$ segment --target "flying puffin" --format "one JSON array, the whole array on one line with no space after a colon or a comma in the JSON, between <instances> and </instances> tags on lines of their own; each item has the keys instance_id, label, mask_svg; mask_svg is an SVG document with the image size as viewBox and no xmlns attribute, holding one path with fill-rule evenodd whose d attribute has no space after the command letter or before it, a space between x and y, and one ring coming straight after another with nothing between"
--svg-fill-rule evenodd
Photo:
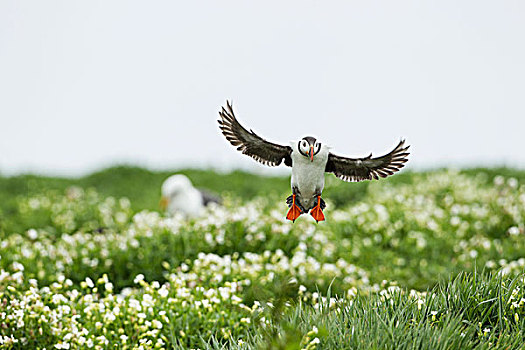
<instances>
[{"instance_id":1,"label":"flying puffin","mask_svg":"<svg viewBox=\"0 0 525 350\"><path fill-rule=\"evenodd\" d=\"M229 100L219 113L220 117L218 121L219 126L227 140L240 151L261 163L270 166L277 166L284 161L285 165L292 167L292 175L291 179L292 195L287 198L289 209L286 218L293 222L302 214L309 213L317 222L325 220L323 210L326 205L321 196L324 186L324 172L331 172L342 181L353 182L383 178L396 172L403 167L409 154L408 150L409 146L405 146L403 138L392 151L384 156L372 158L372 154L363 158L349 158L336 155L330 152L330 147L318 141L315 137L307 136L297 141L292 141L289 146L285 146L267 141L256 134L252 130L248 131L239 123L234 114L232 105Z\"/></svg>"},{"instance_id":2,"label":"flying puffin","mask_svg":"<svg viewBox=\"0 0 525 350\"><path fill-rule=\"evenodd\" d=\"M180 213L187 217L196 217L202 214L205 207L211 203L215 203L220 204L220 199L213 195L205 191L195 188L187 177L181 174L176 174L167 178L163 183L161 189L161 198L160 205L161 209L167 211L168 214L173 215L176 213Z\"/></svg>"}]
</instances>

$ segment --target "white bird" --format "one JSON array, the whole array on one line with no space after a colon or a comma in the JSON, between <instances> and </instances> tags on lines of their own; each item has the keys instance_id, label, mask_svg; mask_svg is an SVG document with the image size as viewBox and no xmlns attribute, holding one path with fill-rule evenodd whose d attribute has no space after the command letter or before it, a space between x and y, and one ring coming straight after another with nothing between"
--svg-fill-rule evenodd
<instances>
[{"instance_id":1,"label":"white bird","mask_svg":"<svg viewBox=\"0 0 525 350\"><path fill-rule=\"evenodd\" d=\"M167 211L170 215L174 215L176 213L181 213L187 217L195 217L199 216L203 213L205 206L212 202L217 203L220 201L215 197L194 187L191 182L185 175L180 174L176 174L167 178L162 185L161 190L161 196L162 194L160 205L162 209Z\"/></svg>"},{"instance_id":2,"label":"white bird","mask_svg":"<svg viewBox=\"0 0 525 350\"><path fill-rule=\"evenodd\" d=\"M292 167L292 175L291 179L292 195L287 198L287 203L290 208L287 214L287 219L294 221L302 214L309 212L317 222L326 220L322 211L326 206L321 196L324 186L324 172L333 172L337 178L350 182L377 179L391 175L401 169L408 160L408 146L404 147L404 139L389 153L380 157L372 158L372 154L363 158L349 158L336 155L330 152L330 148L318 141L315 137L307 136L286 146L266 141L251 130L245 129L237 120L234 114L232 104L227 101L226 106L219 111L220 119L218 120L219 126L227 140L241 152L268 166L277 166L284 161L285 165Z\"/></svg>"}]
</instances>

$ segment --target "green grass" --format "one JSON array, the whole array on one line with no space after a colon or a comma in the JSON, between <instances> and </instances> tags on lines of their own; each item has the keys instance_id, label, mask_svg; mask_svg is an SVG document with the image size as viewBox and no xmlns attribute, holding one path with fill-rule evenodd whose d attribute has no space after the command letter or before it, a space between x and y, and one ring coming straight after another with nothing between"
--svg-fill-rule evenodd
<instances>
[{"instance_id":1,"label":"green grass","mask_svg":"<svg viewBox=\"0 0 525 350\"><path fill-rule=\"evenodd\" d=\"M19 340L0 339L0 348L55 348L65 342L72 347L85 348L88 341L101 348L128 348L293 349L523 349L525 322L525 185L525 171L506 169L467 169L460 171L403 172L382 181L347 184L327 175L324 197L327 201L326 222L316 224L308 217L300 217L294 225L283 219L287 209L284 200L289 194L289 177L262 177L244 172L221 174L204 170L182 170L197 186L224 196L224 207L212 209L199 219L165 218L158 211L161 182L174 172L156 172L134 167L115 167L79 178L58 178L29 175L0 178L0 299L5 305L0 321L0 336Z\"/></svg>"},{"instance_id":2,"label":"green grass","mask_svg":"<svg viewBox=\"0 0 525 350\"><path fill-rule=\"evenodd\" d=\"M160 186L165 179L175 173L186 174L192 181L194 186L212 191L216 193L233 193L240 198L249 199L261 194L281 192L286 191L290 184L286 178L261 176L241 171L236 171L226 174L222 174L207 170L185 169L174 171L151 171L143 168L127 166L119 166L106 169L78 178L66 178L31 175L22 175L10 177L0 177L0 198L4 199L1 205L2 210L13 208L12 201L18 196L27 196L47 190L55 190L62 191L71 186L79 186L85 188L95 188L102 196L125 197L130 198L133 208L137 211L144 209L157 210L160 197Z\"/></svg>"},{"instance_id":3,"label":"green grass","mask_svg":"<svg viewBox=\"0 0 525 350\"><path fill-rule=\"evenodd\" d=\"M519 317L512 305L523 282L523 276L502 279L497 275L475 274L461 274L454 279L443 282L425 295L412 296L405 290L396 288L387 292L337 300L338 305L330 307L328 301L320 303L318 309L303 303L297 304L285 313L284 317L270 329L255 335L249 340L261 348L276 349L298 349L306 343L305 338L312 339L317 336L320 340L319 348L324 349L516 349L523 348L525 339L525 320ZM316 328L317 332L307 337L308 332Z\"/></svg>"},{"instance_id":4,"label":"green grass","mask_svg":"<svg viewBox=\"0 0 525 350\"><path fill-rule=\"evenodd\" d=\"M160 186L165 179L175 173L185 174L190 178L195 186L222 195L232 195L243 200L249 200L261 195L277 195L282 196L284 200L290 191L290 177L271 177L258 175L241 171L236 171L225 174L207 170L185 169L174 171L153 171L142 168L130 166L119 166L109 168L78 178L67 178L32 175L21 175L9 177L0 176L0 212L4 217L16 215L16 198L30 196L50 190L62 192L71 186L78 186L84 188L93 188L103 196L124 197L130 198L132 209L136 212L143 210L159 210ZM369 182L347 184L340 181L325 190L324 197L329 198L334 205L340 207L360 200L366 195ZM507 168L472 168L461 170L462 174L473 176L481 174L490 182L495 176L513 177L525 182L525 171ZM396 184L411 184L414 178L411 171L404 171L388 179L389 183Z\"/></svg>"}]
</instances>

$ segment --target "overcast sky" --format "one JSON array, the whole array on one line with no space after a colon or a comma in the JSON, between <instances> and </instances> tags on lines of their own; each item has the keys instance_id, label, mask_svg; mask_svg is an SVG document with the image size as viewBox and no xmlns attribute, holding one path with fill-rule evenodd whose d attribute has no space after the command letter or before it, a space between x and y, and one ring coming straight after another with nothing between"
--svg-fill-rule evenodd
<instances>
[{"instance_id":1,"label":"overcast sky","mask_svg":"<svg viewBox=\"0 0 525 350\"><path fill-rule=\"evenodd\" d=\"M239 121L269 140L285 143L312 134L342 155L361 156L388 152L403 136L413 146L409 165L416 169L452 165L501 165L525 167L525 1L257 1L27 1L5 0L0 2L0 173L9 174L29 171L56 174L80 174L116 163L127 163L159 168L190 166L263 170L262 166L235 151L217 130L217 112L226 99L233 99Z\"/></svg>"}]
</instances>

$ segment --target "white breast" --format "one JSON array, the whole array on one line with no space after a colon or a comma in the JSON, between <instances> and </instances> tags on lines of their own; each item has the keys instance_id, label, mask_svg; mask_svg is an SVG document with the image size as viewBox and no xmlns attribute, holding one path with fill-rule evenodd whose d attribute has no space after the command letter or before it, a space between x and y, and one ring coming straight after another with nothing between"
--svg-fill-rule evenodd
<instances>
[{"instance_id":1,"label":"white breast","mask_svg":"<svg viewBox=\"0 0 525 350\"><path fill-rule=\"evenodd\" d=\"M324 188L324 179L325 169L328 158L329 149L325 145L321 144L321 149L318 154L314 156L313 162L298 151L296 141L292 145L292 176L291 181L292 187L296 187L299 189L301 196L301 202L305 208L309 209L312 205L314 200L314 194L317 192L321 192Z\"/></svg>"}]
</instances>

